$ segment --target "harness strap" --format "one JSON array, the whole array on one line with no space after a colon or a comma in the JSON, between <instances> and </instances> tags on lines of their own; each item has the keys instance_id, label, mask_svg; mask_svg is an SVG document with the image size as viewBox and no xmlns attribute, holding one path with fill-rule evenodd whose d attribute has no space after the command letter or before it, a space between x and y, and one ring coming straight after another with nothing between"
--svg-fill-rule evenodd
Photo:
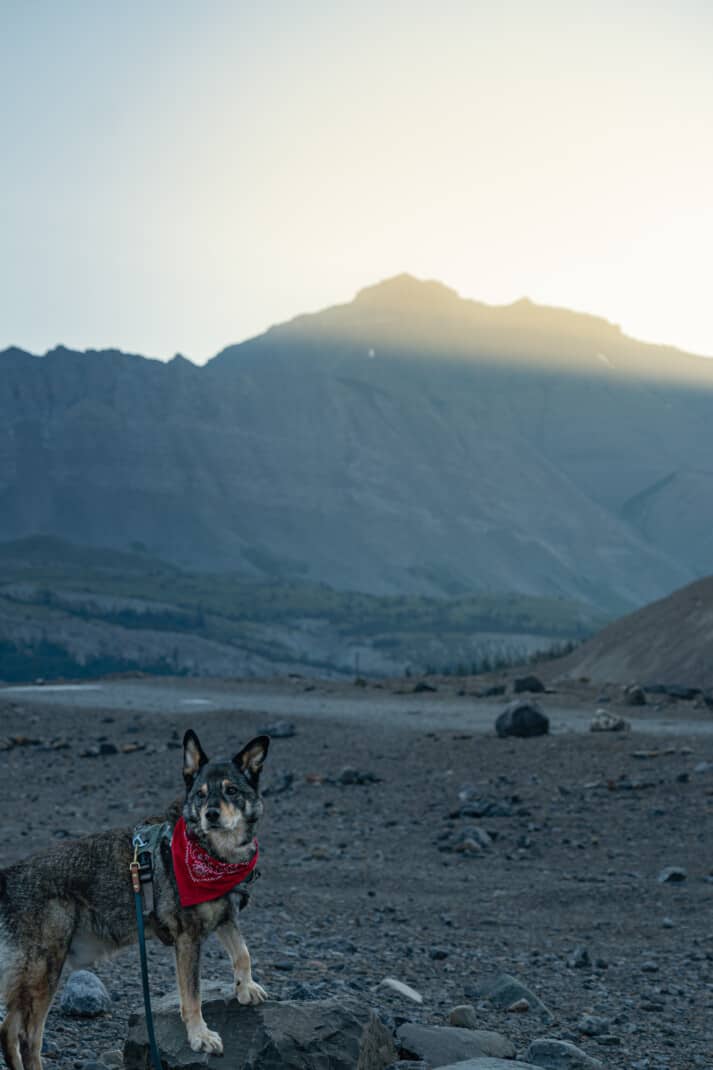
<instances>
[{"instance_id":1,"label":"harness strap","mask_svg":"<svg viewBox=\"0 0 713 1070\"><path fill-rule=\"evenodd\" d=\"M147 1030L151 1059L154 1070L163 1070L162 1063L155 1035L150 995L144 921L144 902L142 896L142 883L146 883L146 887L151 889L152 910L153 906L152 880L149 854L149 877L145 880L143 873L146 867L140 861L140 847L138 841L141 836L134 836L134 855L129 867L131 876L136 915L143 993Z\"/></svg>"}]
</instances>

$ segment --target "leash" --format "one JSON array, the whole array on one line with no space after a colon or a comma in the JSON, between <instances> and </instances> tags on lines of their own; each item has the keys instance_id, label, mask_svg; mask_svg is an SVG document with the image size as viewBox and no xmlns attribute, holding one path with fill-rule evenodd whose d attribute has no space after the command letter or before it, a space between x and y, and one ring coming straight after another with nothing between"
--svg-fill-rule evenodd
<instances>
[{"instance_id":1,"label":"leash","mask_svg":"<svg viewBox=\"0 0 713 1070\"><path fill-rule=\"evenodd\" d=\"M149 985L144 920L144 909L142 895L142 882L150 886L152 895L152 869L150 852L146 849L148 846L137 831L133 838L134 855L130 867L136 914L144 1002L147 1030L152 1063L155 1070L163 1070L160 1054L155 1036Z\"/></svg>"}]
</instances>

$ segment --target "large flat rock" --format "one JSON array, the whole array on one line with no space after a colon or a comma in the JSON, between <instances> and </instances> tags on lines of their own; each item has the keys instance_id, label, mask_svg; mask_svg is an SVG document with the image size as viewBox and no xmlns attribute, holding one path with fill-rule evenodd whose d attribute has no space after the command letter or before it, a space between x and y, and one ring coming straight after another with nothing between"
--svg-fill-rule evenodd
<instances>
[{"instance_id":1,"label":"large flat rock","mask_svg":"<svg viewBox=\"0 0 713 1070\"><path fill-rule=\"evenodd\" d=\"M397 1030L397 1044L406 1057L412 1056L423 1060L435 1068L441 1067L471 1058L488 1056L503 1059L512 1059L515 1055L514 1045L505 1037L498 1033L486 1030L476 1030L451 1026L429 1026L412 1023L405 1023Z\"/></svg>"},{"instance_id":2,"label":"large flat rock","mask_svg":"<svg viewBox=\"0 0 713 1070\"><path fill-rule=\"evenodd\" d=\"M204 986L203 1015L209 1027L222 1035L225 1055L221 1058L190 1050L176 997L170 996L155 1002L153 1008L156 1037L165 1070L197 1070L211 1064L226 1070L382 1070L396 1058L390 1033L369 1009L335 1000L266 1002L258 1006L240 1006L229 988L214 984ZM145 1016L137 1011L129 1019L129 1032L124 1049L125 1070L148 1070L150 1063Z\"/></svg>"}]
</instances>

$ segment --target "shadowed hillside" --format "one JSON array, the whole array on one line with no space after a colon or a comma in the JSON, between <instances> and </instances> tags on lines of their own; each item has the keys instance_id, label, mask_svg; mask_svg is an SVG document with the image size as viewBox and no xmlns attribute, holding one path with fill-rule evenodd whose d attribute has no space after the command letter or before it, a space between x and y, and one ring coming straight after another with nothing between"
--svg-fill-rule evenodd
<instances>
[{"instance_id":1,"label":"shadowed hillside","mask_svg":"<svg viewBox=\"0 0 713 1070\"><path fill-rule=\"evenodd\" d=\"M713 685L713 577L709 576L614 622L580 646L570 656L552 663L550 674L577 677L585 676L598 683L608 682L679 685L709 690Z\"/></svg>"},{"instance_id":2,"label":"shadowed hillside","mask_svg":"<svg viewBox=\"0 0 713 1070\"><path fill-rule=\"evenodd\" d=\"M260 337L225 350L202 369L178 357L167 365L114 351L75 353L59 347L40 359L15 349L0 354L0 537L8 540L40 532L122 550L139 542L152 554L188 568L229 570L259 579L319 582L368 593L449 596L510 591L586 602L611 613L637 606L713 569L713 500L706 492L713 445L713 366L703 359L633 341L603 319L521 302L497 308L466 300L439 284L401 276L361 292L353 302L273 328Z\"/></svg>"},{"instance_id":3,"label":"shadowed hillside","mask_svg":"<svg viewBox=\"0 0 713 1070\"><path fill-rule=\"evenodd\" d=\"M317 675L392 674L430 669L454 672L479 672L512 660L524 660L531 652L560 650L592 633L604 621L585 607L564 601L503 593L443 599L421 596L382 596L340 591L304 581L261 581L230 573L188 572L141 553L123 553L77 546L55 538L38 537L0 544L0 680L95 676L113 672L138 671L172 675L261 676L305 670Z\"/></svg>"}]
</instances>

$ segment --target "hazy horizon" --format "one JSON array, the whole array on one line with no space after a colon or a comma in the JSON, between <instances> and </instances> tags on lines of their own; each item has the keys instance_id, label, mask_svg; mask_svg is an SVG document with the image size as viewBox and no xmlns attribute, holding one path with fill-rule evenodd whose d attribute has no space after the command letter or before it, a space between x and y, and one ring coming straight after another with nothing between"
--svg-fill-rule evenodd
<instances>
[{"instance_id":1,"label":"hazy horizon","mask_svg":"<svg viewBox=\"0 0 713 1070\"><path fill-rule=\"evenodd\" d=\"M11 0L3 10L0 50L6 109L0 123L4 147L5 254L0 271L0 349L13 344L26 350L115 348L168 360L179 351L198 364L223 348L301 314L348 302L360 289L402 272L441 281L466 298L503 306L526 296L537 303L594 314L620 325L627 336L713 356L707 284L709 250L713 245L713 144L708 134L713 126L713 10L690 0L668 10L622 11L613 3L509 2L487 11L462 2L336 8L319 0L298 7L270 1L256 10L222 0L207 9L160 0L148 8L133 1L114 9L81 0L29 5Z\"/></svg>"}]
</instances>

